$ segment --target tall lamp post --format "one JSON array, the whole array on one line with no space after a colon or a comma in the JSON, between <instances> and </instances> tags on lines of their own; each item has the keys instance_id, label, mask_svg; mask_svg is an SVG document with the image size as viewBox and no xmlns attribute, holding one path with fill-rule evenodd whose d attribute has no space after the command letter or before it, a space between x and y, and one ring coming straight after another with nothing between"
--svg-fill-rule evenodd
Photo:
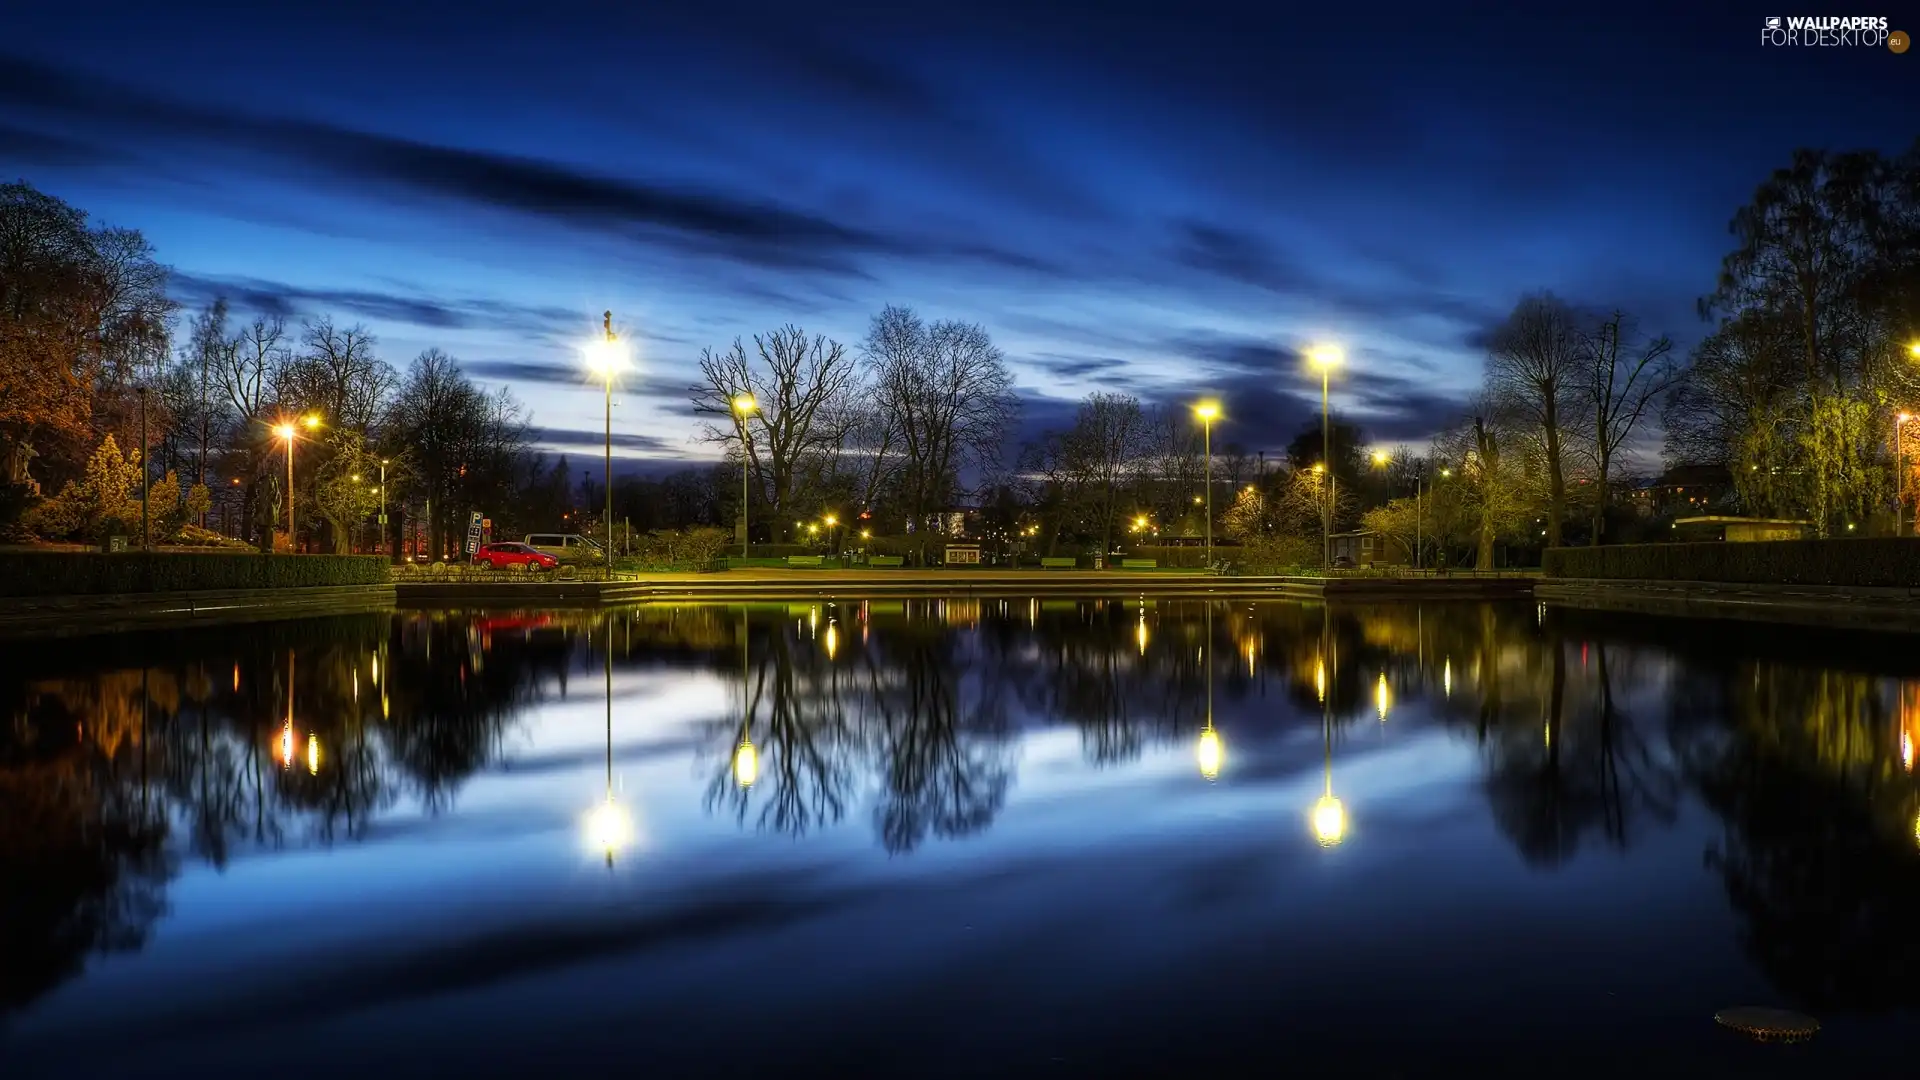
<instances>
[{"instance_id":1,"label":"tall lamp post","mask_svg":"<svg viewBox=\"0 0 1920 1080\"><path fill-rule=\"evenodd\" d=\"M604 522L606 577L610 582L613 576L613 549L611 467L611 397L614 380L626 365L620 342L611 328L611 310L603 312L603 338L595 343L589 353L589 367L603 380L605 409L604 477L605 483Z\"/></svg>"},{"instance_id":2,"label":"tall lamp post","mask_svg":"<svg viewBox=\"0 0 1920 1080\"><path fill-rule=\"evenodd\" d=\"M748 417L757 412L757 401L752 394L743 393L735 396L731 403L739 424L742 440L742 481L741 534L743 562L750 557L749 542L749 492L750 488L749 473L751 457L750 430L747 425Z\"/></svg>"},{"instance_id":3,"label":"tall lamp post","mask_svg":"<svg viewBox=\"0 0 1920 1080\"><path fill-rule=\"evenodd\" d=\"M1203 428L1205 467L1205 560L1209 570L1213 565L1212 553L1213 543L1212 536L1211 487L1211 446L1210 439L1211 425L1220 416L1220 407L1216 401L1202 401L1194 407L1195 416L1201 421Z\"/></svg>"},{"instance_id":4,"label":"tall lamp post","mask_svg":"<svg viewBox=\"0 0 1920 1080\"><path fill-rule=\"evenodd\" d=\"M1322 510L1323 528L1323 565L1331 570L1333 558L1331 539L1334 507L1337 496L1337 483L1334 464L1331 457L1329 383L1331 371L1340 364L1342 357L1340 349L1333 345L1320 345L1309 350L1307 356L1309 363L1320 372L1322 381L1323 458L1328 482L1326 496Z\"/></svg>"},{"instance_id":5,"label":"tall lamp post","mask_svg":"<svg viewBox=\"0 0 1920 1080\"><path fill-rule=\"evenodd\" d=\"M383 458L379 460L380 478L380 509L378 519L380 530L380 542L383 547L389 548L389 558L392 562L391 542L387 506L387 489L386 470L389 463L388 459Z\"/></svg>"},{"instance_id":6,"label":"tall lamp post","mask_svg":"<svg viewBox=\"0 0 1920 1080\"><path fill-rule=\"evenodd\" d=\"M294 473L293 450L299 429L291 422L282 422L273 430L286 444L287 529L289 541L288 554L294 553L296 538L295 524ZM319 416L310 415L303 418L301 422L310 432L320 426Z\"/></svg>"},{"instance_id":7,"label":"tall lamp post","mask_svg":"<svg viewBox=\"0 0 1920 1080\"><path fill-rule=\"evenodd\" d=\"M1896 469L1896 505L1895 536L1905 536L1904 519L1904 455L1903 426L1910 418L1910 414L1904 412L1897 414L1895 431Z\"/></svg>"},{"instance_id":8,"label":"tall lamp post","mask_svg":"<svg viewBox=\"0 0 1920 1080\"><path fill-rule=\"evenodd\" d=\"M137 389L140 404L141 442L139 454L142 471L141 499L142 525L141 549L146 552L150 546L149 501L150 471L147 455L148 451L148 434L147 417L148 387L141 385Z\"/></svg>"}]
</instances>

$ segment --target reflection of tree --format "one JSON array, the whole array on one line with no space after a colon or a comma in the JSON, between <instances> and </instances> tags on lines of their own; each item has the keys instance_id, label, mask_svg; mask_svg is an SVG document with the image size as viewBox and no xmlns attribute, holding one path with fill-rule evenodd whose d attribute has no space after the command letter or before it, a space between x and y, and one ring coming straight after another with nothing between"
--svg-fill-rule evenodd
<instances>
[{"instance_id":1,"label":"reflection of tree","mask_svg":"<svg viewBox=\"0 0 1920 1080\"><path fill-rule=\"evenodd\" d=\"M908 851L929 836L956 837L984 828L1003 806L1012 778L1007 736L1006 687L978 653L962 658L959 636L937 621L910 619L868 643L852 624L864 616L845 605L824 621L810 620L797 628L780 620L764 622L745 673L751 719L747 731L758 753L759 774L750 789L736 786L730 757L742 732L742 717L718 718L709 724L711 743L726 752L707 790L708 806L726 805L743 821L752 815L758 826L796 835L843 819L863 771L872 770L877 784L874 818L883 845L890 851ZM828 626L839 645L832 656L823 645Z\"/></svg>"},{"instance_id":2,"label":"reflection of tree","mask_svg":"<svg viewBox=\"0 0 1920 1080\"><path fill-rule=\"evenodd\" d=\"M708 786L707 806L726 804L744 822L754 801L760 802L757 825L795 836L839 822L845 814L861 750L854 720L849 714L846 689L835 666L817 647L800 645L774 623L748 678L750 714L757 718L751 729L761 773L753 789L736 786L729 757ZM730 753L740 733L740 718L724 718L714 725Z\"/></svg>"},{"instance_id":3,"label":"reflection of tree","mask_svg":"<svg viewBox=\"0 0 1920 1080\"><path fill-rule=\"evenodd\" d=\"M1807 1008L1882 1009L1920 1004L1920 989L1911 976L1920 964L1920 938L1913 933L1913 913L1920 908L1920 860L1913 831L1920 791L1897 758L1880 679L1860 674L1771 663L1723 662L1694 677L1694 702L1713 701L1725 725L1700 721L1698 711L1675 716L1688 773L1704 800L1725 822L1724 840L1709 852L1709 862L1721 875L1731 903L1744 920L1743 945L1770 978Z\"/></svg>"},{"instance_id":4,"label":"reflection of tree","mask_svg":"<svg viewBox=\"0 0 1920 1080\"><path fill-rule=\"evenodd\" d=\"M379 729L382 750L400 777L432 813L447 808L463 782L499 758L503 735L516 716L540 698L549 683L561 683L573 650L572 632L588 633L591 628L555 624L539 618L482 620L479 634L470 622L424 618L403 624L392 645L375 651L389 670L376 690L384 717ZM372 693L361 696L371 712ZM370 666L359 678L372 682ZM593 633L589 640L604 640L604 633Z\"/></svg>"},{"instance_id":5,"label":"reflection of tree","mask_svg":"<svg viewBox=\"0 0 1920 1080\"><path fill-rule=\"evenodd\" d=\"M0 727L0 958L0 1011L19 1007L78 971L89 951L139 948L164 906L164 887L172 868L162 849L167 822L141 783L139 764L145 744L136 723L111 755L84 738L81 727L49 701L18 715L10 730Z\"/></svg>"},{"instance_id":6,"label":"reflection of tree","mask_svg":"<svg viewBox=\"0 0 1920 1080\"><path fill-rule=\"evenodd\" d=\"M1553 865L1573 856L1588 835L1596 834L1612 847L1623 849L1629 844L1631 821L1643 816L1670 823L1677 809L1679 779L1677 771L1649 748L1616 698L1606 645L1596 646L1597 664L1589 686L1569 686L1566 644L1556 639L1547 646L1548 684L1542 718L1537 729L1514 723L1502 727L1494 741L1487 788L1496 821L1530 863ZM1581 699L1570 709L1567 700L1572 693Z\"/></svg>"},{"instance_id":7,"label":"reflection of tree","mask_svg":"<svg viewBox=\"0 0 1920 1080\"><path fill-rule=\"evenodd\" d=\"M885 679L880 668L869 665L870 690L878 715L877 741L883 784L875 816L883 845L892 853L915 848L929 833L945 839L967 835L987 826L1003 805L1012 780L1012 761L1006 742L1006 704L999 681L965 680L953 639L943 634L915 632L900 636Z\"/></svg>"},{"instance_id":8,"label":"reflection of tree","mask_svg":"<svg viewBox=\"0 0 1920 1080\"><path fill-rule=\"evenodd\" d=\"M185 851L223 867L245 846L278 845L303 836L322 841L358 835L399 796L394 778L409 778L427 807L439 806L465 778L494 760L504 727L549 673L564 666L569 645L560 633L533 629L485 647L465 634L471 620L399 619L402 630L437 621L442 630L395 634L386 616L360 616L197 633L110 638L87 650L23 645L16 670L36 672L28 679L0 679L0 903L0 1008L18 1007L77 971L90 950L138 947L163 904L173 859L164 846L170 822L181 822ZM280 760L280 737L290 717L296 734L295 761ZM306 741L316 748L309 771Z\"/></svg>"}]
</instances>

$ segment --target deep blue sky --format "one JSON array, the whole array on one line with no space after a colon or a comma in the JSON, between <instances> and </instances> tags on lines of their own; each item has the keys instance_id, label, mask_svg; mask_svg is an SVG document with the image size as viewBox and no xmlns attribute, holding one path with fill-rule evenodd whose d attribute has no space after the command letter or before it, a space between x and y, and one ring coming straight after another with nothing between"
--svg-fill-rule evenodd
<instances>
[{"instance_id":1,"label":"deep blue sky","mask_svg":"<svg viewBox=\"0 0 1920 1080\"><path fill-rule=\"evenodd\" d=\"M1547 287L1581 303L1623 305L1686 342L1700 336L1693 300L1711 288L1732 213L1796 146L1902 148L1917 132L1920 56L1877 48L1777 49L1760 45L1761 13L1567 4L1566 14L1467 16L1371 4L1304 16L1283 4L474 4L21 4L0 15L0 175L22 178L154 240L187 304L224 292L239 303L365 321L397 368L429 344L446 348L480 378L511 383L556 447L599 447L600 395L582 382L578 349L607 307L638 348L639 369L615 415L625 452L655 459L704 455L684 393L699 349L791 321L853 344L886 302L985 324L1013 360L1030 432L1061 420L1086 391L1121 388L1154 400L1226 399L1218 442L1277 448L1317 411L1318 388L1298 367L1297 349L1322 337L1345 343L1351 362L1334 395L1377 439L1421 442L1478 382L1477 335L1525 290Z\"/></svg>"}]
</instances>

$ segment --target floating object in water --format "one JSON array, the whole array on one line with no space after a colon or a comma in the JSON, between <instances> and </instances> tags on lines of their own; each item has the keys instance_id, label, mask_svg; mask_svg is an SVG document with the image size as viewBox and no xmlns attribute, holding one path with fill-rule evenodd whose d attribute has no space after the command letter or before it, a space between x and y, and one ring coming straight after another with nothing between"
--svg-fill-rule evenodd
<instances>
[{"instance_id":1,"label":"floating object in water","mask_svg":"<svg viewBox=\"0 0 1920 1080\"><path fill-rule=\"evenodd\" d=\"M1764 1042L1797 1042L1809 1039L1821 1028L1818 1021L1806 1015L1782 1009L1754 1006L1741 1006L1721 1010L1715 1014L1716 1023Z\"/></svg>"}]
</instances>

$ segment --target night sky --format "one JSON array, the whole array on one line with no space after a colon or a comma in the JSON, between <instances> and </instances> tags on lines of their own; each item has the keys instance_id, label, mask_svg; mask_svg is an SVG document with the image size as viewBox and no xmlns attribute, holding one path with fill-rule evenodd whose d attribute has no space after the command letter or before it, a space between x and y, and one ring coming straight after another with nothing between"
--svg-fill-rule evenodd
<instances>
[{"instance_id":1,"label":"night sky","mask_svg":"<svg viewBox=\"0 0 1920 1080\"><path fill-rule=\"evenodd\" d=\"M1686 344L1702 334L1694 300L1712 287L1732 213L1796 146L1903 148L1920 116L1920 55L1877 48L1764 48L1761 14L1565 4L1566 15L1457 17L1405 5L1327 5L1328 15L1299 15L1290 4L627 4L407 3L372 6L25 3L0 14L0 176L24 178L111 223L141 228L176 271L175 296L192 306L222 292L240 306L366 322L396 368L432 344L526 401L552 449L598 450L601 397L582 375L578 348L610 307L639 361L614 418L624 454L653 464L707 455L685 399L698 351L791 321L854 345L885 303L984 324L1010 356L1025 404L1022 436L1065 421L1079 396L1100 388L1180 403L1217 393L1227 409L1215 443L1275 449L1318 412L1318 389L1296 359L1308 342L1337 339L1350 356L1333 398L1379 441L1423 444L1478 383L1481 335L1525 290L1547 288L1583 304L1622 305Z\"/></svg>"}]
</instances>

